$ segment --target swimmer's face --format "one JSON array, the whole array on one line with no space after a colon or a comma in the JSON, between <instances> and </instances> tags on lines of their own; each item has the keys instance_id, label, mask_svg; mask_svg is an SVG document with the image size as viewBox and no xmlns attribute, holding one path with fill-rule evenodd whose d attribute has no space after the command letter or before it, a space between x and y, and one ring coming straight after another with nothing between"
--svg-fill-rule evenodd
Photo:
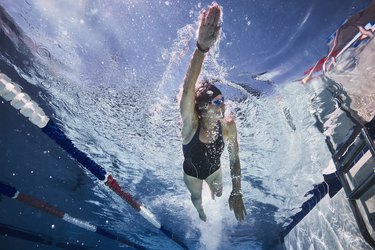
<instances>
[{"instance_id":1,"label":"swimmer's face","mask_svg":"<svg viewBox=\"0 0 375 250\"><path fill-rule=\"evenodd\" d=\"M224 102L224 98L222 95L218 95L211 101L208 104L204 105L204 109L202 110L201 117L212 119L222 119L224 116L225 107Z\"/></svg>"}]
</instances>

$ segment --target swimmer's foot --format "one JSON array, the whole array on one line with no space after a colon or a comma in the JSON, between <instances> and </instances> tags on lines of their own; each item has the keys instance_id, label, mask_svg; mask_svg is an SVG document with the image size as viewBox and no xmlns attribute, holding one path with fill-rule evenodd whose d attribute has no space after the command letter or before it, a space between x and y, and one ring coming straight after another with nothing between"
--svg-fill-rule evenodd
<instances>
[{"instance_id":1,"label":"swimmer's foot","mask_svg":"<svg viewBox=\"0 0 375 250\"><path fill-rule=\"evenodd\" d=\"M207 221L207 218L204 211L203 212L203 208L201 211L198 211L200 219L205 222Z\"/></svg>"},{"instance_id":2,"label":"swimmer's foot","mask_svg":"<svg viewBox=\"0 0 375 250\"><path fill-rule=\"evenodd\" d=\"M205 222L207 221L207 218L205 214L203 213L204 214L199 214L200 219Z\"/></svg>"}]
</instances>

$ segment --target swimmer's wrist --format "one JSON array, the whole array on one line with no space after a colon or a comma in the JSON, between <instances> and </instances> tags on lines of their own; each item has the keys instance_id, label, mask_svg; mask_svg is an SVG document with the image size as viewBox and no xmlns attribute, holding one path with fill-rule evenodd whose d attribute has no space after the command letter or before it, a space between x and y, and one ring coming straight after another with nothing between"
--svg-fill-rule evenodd
<instances>
[{"instance_id":1,"label":"swimmer's wrist","mask_svg":"<svg viewBox=\"0 0 375 250\"><path fill-rule=\"evenodd\" d=\"M241 180L241 176L239 175L234 176L230 177L233 179L231 180Z\"/></svg>"},{"instance_id":2,"label":"swimmer's wrist","mask_svg":"<svg viewBox=\"0 0 375 250\"><path fill-rule=\"evenodd\" d=\"M234 190L231 192L231 196L242 196L242 190L240 189L238 190Z\"/></svg>"},{"instance_id":3,"label":"swimmer's wrist","mask_svg":"<svg viewBox=\"0 0 375 250\"><path fill-rule=\"evenodd\" d=\"M199 51L204 54L208 52L210 48L208 47L207 49L203 49L199 43L198 42L197 40L196 46Z\"/></svg>"}]
</instances>

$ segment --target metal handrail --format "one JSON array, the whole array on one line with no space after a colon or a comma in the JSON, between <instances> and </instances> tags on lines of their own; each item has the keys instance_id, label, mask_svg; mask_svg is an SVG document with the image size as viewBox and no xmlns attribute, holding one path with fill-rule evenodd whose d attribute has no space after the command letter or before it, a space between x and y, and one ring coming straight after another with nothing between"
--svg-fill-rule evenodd
<instances>
[{"instance_id":1,"label":"metal handrail","mask_svg":"<svg viewBox=\"0 0 375 250\"><path fill-rule=\"evenodd\" d=\"M359 185L354 189L352 191L349 195L348 198L351 200L356 200L360 198L366 192L375 184L375 175L373 174L369 176Z\"/></svg>"},{"instance_id":2,"label":"metal handrail","mask_svg":"<svg viewBox=\"0 0 375 250\"><path fill-rule=\"evenodd\" d=\"M357 202L368 190L374 186L375 182L375 175L374 171L358 185L353 189L352 189L347 180L345 176L356 163L362 158L365 153L365 151L370 150L373 158L375 159L375 148L370 136L366 128L362 128L354 137L352 136L349 142L345 143L345 145L338 150L336 154L333 158L337 168L337 172L348 199L350 206L362 235L369 245L375 248L375 240L369 232L362 214L358 206Z\"/></svg>"}]
</instances>

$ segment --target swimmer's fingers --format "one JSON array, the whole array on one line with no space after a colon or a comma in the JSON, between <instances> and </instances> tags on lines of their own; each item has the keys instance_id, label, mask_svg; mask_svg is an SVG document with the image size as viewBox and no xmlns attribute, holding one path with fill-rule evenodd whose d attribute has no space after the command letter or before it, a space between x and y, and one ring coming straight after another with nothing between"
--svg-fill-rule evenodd
<instances>
[{"instance_id":1,"label":"swimmer's fingers","mask_svg":"<svg viewBox=\"0 0 375 250\"><path fill-rule=\"evenodd\" d=\"M221 28L219 24L221 12L219 5L215 4L214 5L209 7L208 10L202 12L201 16L200 17L200 23L197 40L200 47L204 50L209 49L216 41L218 37L220 32L220 28Z\"/></svg>"},{"instance_id":2,"label":"swimmer's fingers","mask_svg":"<svg viewBox=\"0 0 375 250\"><path fill-rule=\"evenodd\" d=\"M238 193L232 193L229 198L229 204L230 210L233 210L236 218L240 222L244 220L247 214L243 203L242 194Z\"/></svg>"},{"instance_id":3,"label":"swimmer's fingers","mask_svg":"<svg viewBox=\"0 0 375 250\"><path fill-rule=\"evenodd\" d=\"M209 7L206 20L205 25L208 26L212 24L213 14L212 7Z\"/></svg>"},{"instance_id":4,"label":"swimmer's fingers","mask_svg":"<svg viewBox=\"0 0 375 250\"><path fill-rule=\"evenodd\" d=\"M217 26L220 16L220 8L216 2L214 5L209 7L208 12L208 16L206 22L207 25L216 26Z\"/></svg>"},{"instance_id":5,"label":"swimmer's fingers","mask_svg":"<svg viewBox=\"0 0 375 250\"><path fill-rule=\"evenodd\" d=\"M229 207L231 211L234 209L234 196L231 195L233 194L231 194L228 200L229 204Z\"/></svg>"},{"instance_id":6,"label":"swimmer's fingers","mask_svg":"<svg viewBox=\"0 0 375 250\"><path fill-rule=\"evenodd\" d=\"M207 12L205 11L204 10L201 14L200 18L201 22L200 23L200 27L204 26L206 22L207 16Z\"/></svg>"},{"instance_id":7,"label":"swimmer's fingers","mask_svg":"<svg viewBox=\"0 0 375 250\"><path fill-rule=\"evenodd\" d=\"M215 10L213 22L214 27L218 27L219 25L221 14L221 10L218 4L215 4L214 6Z\"/></svg>"},{"instance_id":8,"label":"swimmer's fingers","mask_svg":"<svg viewBox=\"0 0 375 250\"><path fill-rule=\"evenodd\" d=\"M243 203L241 199L241 203L240 201L237 208L236 217L236 218L239 222L244 221L245 217L247 214Z\"/></svg>"},{"instance_id":9,"label":"swimmer's fingers","mask_svg":"<svg viewBox=\"0 0 375 250\"><path fill-rule=\"evenodd\" d=\"M246 211L243 204L242 200L238 200L234 210L235 215L237 220L240 222L244 220L246 215Z\"/></svg>"}]
</instances>

